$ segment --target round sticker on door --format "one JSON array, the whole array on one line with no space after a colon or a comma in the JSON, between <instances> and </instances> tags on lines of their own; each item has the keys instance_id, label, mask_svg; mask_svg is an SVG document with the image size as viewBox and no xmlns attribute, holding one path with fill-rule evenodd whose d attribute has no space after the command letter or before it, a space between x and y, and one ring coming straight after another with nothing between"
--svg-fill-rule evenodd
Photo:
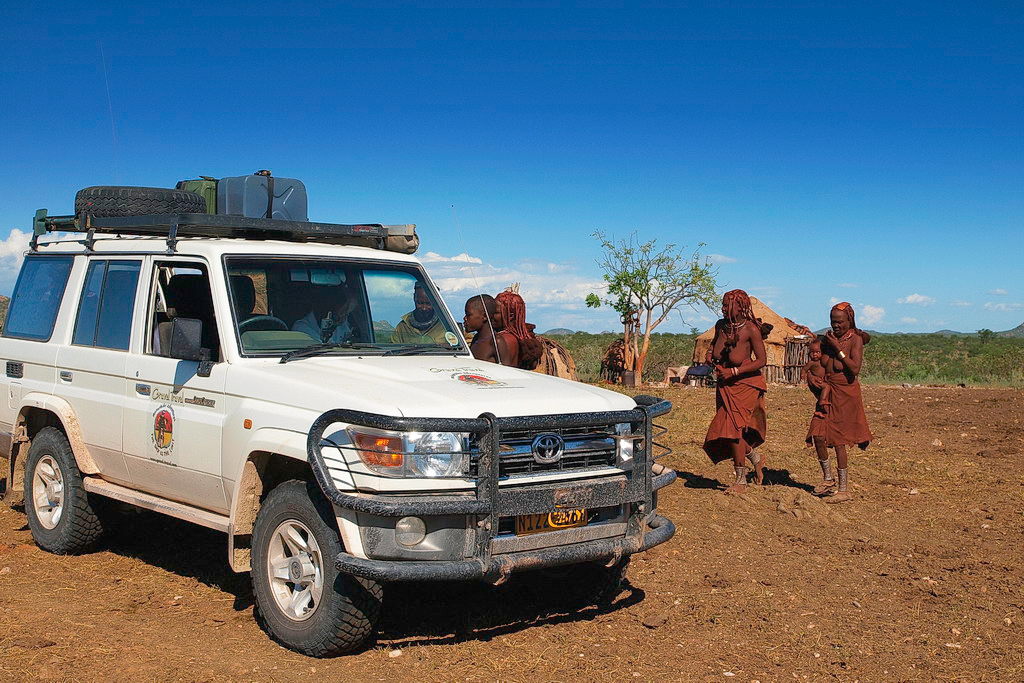
<instances>
[{"instance_id":1,"label":"round sticker on door","mask_svg":"<svg viewBox=\"0 0 1024 683\"><path fill-rule=\"evenodd\" d=\"M164 405L157 408L154 412L154 418L152 435L152 439L157 452L162 455L168 455L173 448L173 438L174 416L173 410L170 406Z\"/></svg>"},{"instance_id":2,"label":"round sticker on door","mask_svg":"<svg viewBox=\"0 0 1024 683\"><path fill-rule=\"evenodd\" d=\"M449 331L445 333L444 337L448 344L453 347L458 345L458 338L453 332Z\"/></svg>"}]
</instances>

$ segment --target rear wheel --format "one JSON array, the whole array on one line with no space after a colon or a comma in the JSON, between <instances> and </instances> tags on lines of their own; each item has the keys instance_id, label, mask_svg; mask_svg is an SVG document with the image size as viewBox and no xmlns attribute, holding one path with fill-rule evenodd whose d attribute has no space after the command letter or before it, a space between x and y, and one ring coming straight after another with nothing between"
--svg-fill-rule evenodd
<instances>
[{"instance_id":1,"label":"rear wheel","mask_svg":"<svg viewBox=\"0 0 1024 683\"><path fill-rule=\"evenodd\" d=\"M94 186L82 189L76 194L75 205L76 216L85 213L97 217L118 217L157 214L182 213L206 213L206 200L199 194L176 189L121 186Z\"/></svg>"},{"instance_id":2,"label":"rear wheel","mask_svg":"<svg viewBox=\"0 0 1024 683\"><path fill-rule=\"evenodd\" d=\"M66 436L56 427L46 427L38 432L33 438L25 466L25 509L33 539L43 549L56 554L73 554L91 548L103 533L103 527L84 488L81 475Z\"/></svg>"},{"instance_id":3,"label":"rear wheel","mask_svg":"<svg viewBox=\"0 0 1024 683\"><path fill-rule=\"evenodd\" d=\"M380 583L339 573L333 561L343 549L331 507L315 483L292 480L279 485L268 495L259 512L253 532L252 580L258 622L273 638L287 647L310 656L327 657L353 652L367 645L374 636L381 609L383 591Z\"/></svg>"}]
</instances>

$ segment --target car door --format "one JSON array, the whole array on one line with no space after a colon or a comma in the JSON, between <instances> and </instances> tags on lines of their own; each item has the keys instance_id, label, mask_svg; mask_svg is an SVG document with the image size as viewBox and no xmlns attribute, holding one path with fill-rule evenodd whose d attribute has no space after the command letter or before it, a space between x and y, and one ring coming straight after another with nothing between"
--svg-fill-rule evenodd
<instances>
[{"instance_id":1,"label":"car door","mask_svg":"<svg viewBox=\"0 0 1024 683\"><path fill-rule=\"evenodd\" d=\"M147 311L144 337L137 353L131 354L128 360L123 438L126 461L135 487L161 496L218 512L228 512L228 503L221 477L221 445L224 417L224 393L227 363L215 362L208 377L200 376L200 363L168 357L169 336L167 332L175 317L199 319L203 324L204 347L210 348L211 360L218 361L220 345L207 264L185 259L154 259L147 275Z\"/></svg>"},{"instance_id":2,"label":"car door","mask_svg":"<svg viewBox=\"0 0 1024 683\"><path fill-rule=\"evenodd\" d=\"M123 484L131 482L122 452L122 427L126 365L133 329L133 317L142 259L93 258L88 261L77 301L77 310L70 344L60 346L57 357L57 378L53 393L71 405L77 418L83 439L104 478Z\"/></svg>"}]
</instances>

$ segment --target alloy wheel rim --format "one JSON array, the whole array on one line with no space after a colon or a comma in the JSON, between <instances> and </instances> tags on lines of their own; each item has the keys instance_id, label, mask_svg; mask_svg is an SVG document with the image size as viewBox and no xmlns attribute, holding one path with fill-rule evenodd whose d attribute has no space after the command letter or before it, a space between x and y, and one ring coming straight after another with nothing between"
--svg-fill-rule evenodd
<instances>
[{"instance_id":1,"label":"alloy wheel rim","mask_svg":"<svg viewBox=\"0 0 1024 683\"><path fill-rule=\"evenodd\" d=\"M62 516L65 504L64 483L60 468L55 459L49 455L44 455L37 463L34 470L32 480L32 500L37 519L45 529L52 530L57 526Z\"/></svg>"},{"instance_id":2,"label":"alloy wheel rim","mask_svg":"<svg viewBox=\"0 0 1024 683\"><path fill-rule=\"evenodd\" d=\"M315 613L321 601L323 593L323 561L320 549L312 533L307 526L296 520L288 520L278 525L272 533L266 561L266 568L272 595L279 610L288 618L294 621L305 621Z\"/></svg>"}]
</instances>

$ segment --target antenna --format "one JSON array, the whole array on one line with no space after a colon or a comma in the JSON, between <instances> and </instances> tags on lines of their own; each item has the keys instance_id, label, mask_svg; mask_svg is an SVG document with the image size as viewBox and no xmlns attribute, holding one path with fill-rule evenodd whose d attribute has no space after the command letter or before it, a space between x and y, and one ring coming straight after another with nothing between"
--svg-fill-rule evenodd
<instances>
[{"instance_id":1,"label":"antenna","mask_svg":"<svg viewBox=\"0 0 1024 683\"><path fill-rule=\"evenodd\" d=\"M115 182L120 183L120 178L118 165L117 143L115 123L113 114L109 80L102 41L98 41L101 57L101 62L103 69L108 105L108 110L110 118L112 138L112 152Z\"/></svg>"},{"instance_id":2,"label":"antenna","mask_svg":"<svg viewBox=\"0 0 1024 683\"><path fill-rule=\"evenodd\" d=\"M464 253L468 256L468 250L466 247L464 237L458 220L455 204L450 205L453 223L455 225L457 234ZM495 353L498 359L498 363L501 364L500 353L492 321L481 298L481 307L488 321ZM466 264L469 269L479 296L482 292L471 262L467 260Z\"/></svg>"}]
</instances>

